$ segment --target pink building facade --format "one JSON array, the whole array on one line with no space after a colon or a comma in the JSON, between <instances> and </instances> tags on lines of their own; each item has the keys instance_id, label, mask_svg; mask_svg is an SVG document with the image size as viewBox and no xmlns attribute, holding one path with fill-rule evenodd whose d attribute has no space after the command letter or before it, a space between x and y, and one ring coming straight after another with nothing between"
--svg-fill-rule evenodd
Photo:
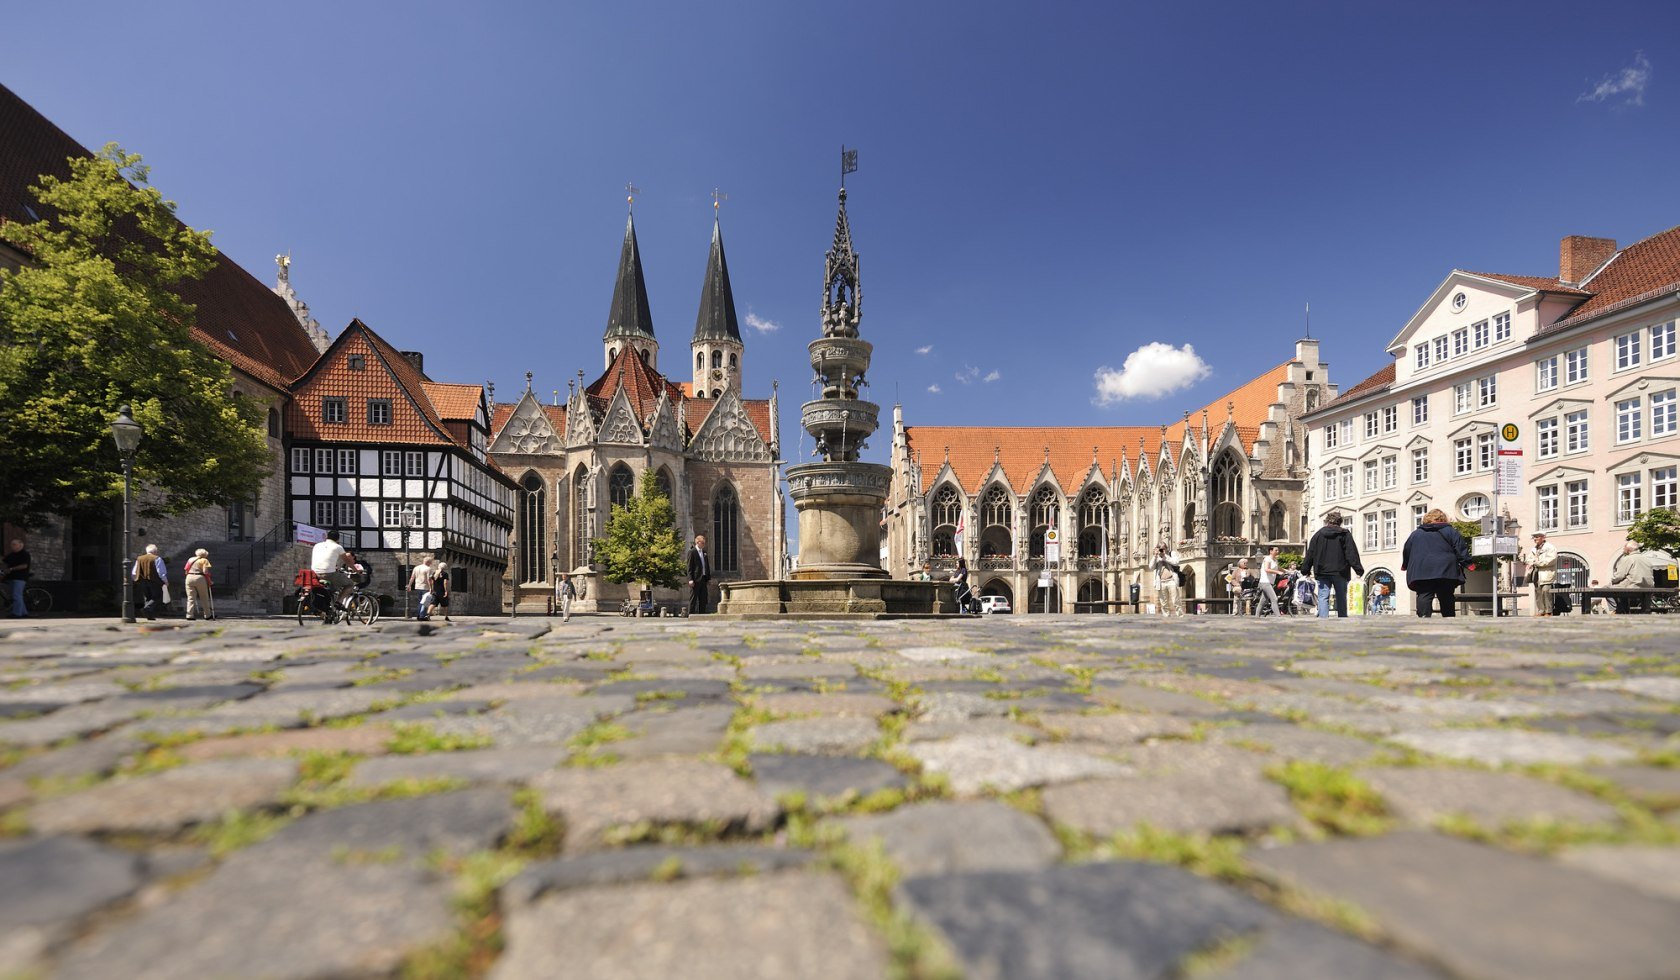
<instances>
[{"instance_id":1,"label":"pink building facade","mask_svg":"<svg viewBox=\"0 0 1680 980\"><path fill-rule=\"evenodd\" d=\"M1609 238L1564 237L1556 278L1452 271L1387 346L1393 362L1305 418L1314 473L1309 510L1317 525L1329 511L1340 511L1362 550L1368 591L1375 582L1395 582L1396 611L1413 611L1401 568L1401 547L1423 514L1437 506L1455 520L1477 519L1492 511L1499 428L1514 423L1525 466L1519 492L1499 497L1498 510L1519 524L1523 547L1535 531L1544 531L1560 553L1560 576L1570 583L1608 582L1610 568L1633 522L1649 508L1676 508L1680 445L1677 405L1680 377L1676 330L1680 315L1680 227L1621 248ZM1466 588L1486 592L1491 583L1484 571ZM1518 605L1523 615L1532 614L1526 595Z\"/></svg>"}]
</instances>

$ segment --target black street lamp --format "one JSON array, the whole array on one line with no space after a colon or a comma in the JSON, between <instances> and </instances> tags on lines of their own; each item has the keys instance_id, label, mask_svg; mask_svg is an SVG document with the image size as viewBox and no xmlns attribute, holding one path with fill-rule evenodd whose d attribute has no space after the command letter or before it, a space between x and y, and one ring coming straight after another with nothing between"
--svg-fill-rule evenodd
<instances>
[{"instance_id":1,"label":"black street lamp","mask_svg":"<svg viewBox=\"0 0 1680 980\"><path fill-rule=\"evenodd\" d=\"M123 546L123 556L119 563L119 576L122 599L122 623L136 623L133 605L133 595L126 568L126 563L133 552L132 543L132 464L143 433L143 427L130 418L130 406L124 405L119 411L119 415L111 424L111 433L122 459L124 479Z\"/></svg>"}]
</instances>

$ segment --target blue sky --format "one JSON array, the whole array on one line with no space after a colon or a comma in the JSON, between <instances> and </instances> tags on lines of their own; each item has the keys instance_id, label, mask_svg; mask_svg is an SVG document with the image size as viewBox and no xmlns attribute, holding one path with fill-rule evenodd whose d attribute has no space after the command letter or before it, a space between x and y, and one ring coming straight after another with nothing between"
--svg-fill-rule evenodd
<instances>
[{"instance_id":1,"label":"blue sky","mask_svg":"<svg viewBox=\"0 0 1680 980\"><path fill-rule=\"evenodd\" d=\"M665 368L681 380L698 301L717 186L739 314L777 327L746 331L748 395L783 381L784 456L796 462L798 403L809 395L805 344L814 337L842 143L861 148L861 171L847 181L864 291L863 335L877 345L872 397L902 404L911 424L1149 424L1172 420L1289 356L1307 301L1334 379L1349 386L1384 363L1383 345L1451 268L1555 275L1560 236L1591 233L1629 242L1680 223L1680 5L1665 3L1233 3L1015 4L984 2L448 3L34 3L8 13L2 80L88 147L113 139L146 156L157 184L234 259L270 281L276 251L294 253L293 285L333 333L357 315L401 347L424 349L437 380L493 380L505 400L532 370L543 393L598 369L629 180L641 187L635 214ZM1154 396L1166 371L1111 388L1132 395L1099 403L1098 372L1151 343L1191 344L1207 367L1191 385Z\"/></svg>"}]
</instances>

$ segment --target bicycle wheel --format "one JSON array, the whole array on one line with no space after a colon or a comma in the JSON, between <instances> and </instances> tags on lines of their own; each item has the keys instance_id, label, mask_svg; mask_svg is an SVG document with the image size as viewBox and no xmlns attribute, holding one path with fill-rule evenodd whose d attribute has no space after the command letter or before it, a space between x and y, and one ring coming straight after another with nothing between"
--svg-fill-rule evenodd
<instances>
[{"instance_id":1,"label":"bicycle wheel","mask_svg":"<svg viewBox=\"0 0 1680 980\"><path fill-rule=\"evenodd\" d=\"M300 591L295 602L297 621L299 626L305 625L306 620L315 617L310 602L308 589L306 589Z\"/></svg>"},{"instance_id":2,"label":"bicycle wheel","mask_svg":"<svg viewBox=\"0 0 1680 980\"><path fill-rule=\"evenodd\" d=\"M49 612L52 608L53 602L51 593L44 589L38 588L26 588L24 595L26 611L31 615L38 615Z\"/></svg>"},{"instance_id":3,"label":"bicycle wheel","mask_svg":"<svg viewBox=\"0 0 1680 980\"><path fill-rule=\"evenodd\" d=\"M352 597L346 615L347 621L370 625L378 618L378 602L371 594L362 593Z\"/></svg>"}]
</instances>

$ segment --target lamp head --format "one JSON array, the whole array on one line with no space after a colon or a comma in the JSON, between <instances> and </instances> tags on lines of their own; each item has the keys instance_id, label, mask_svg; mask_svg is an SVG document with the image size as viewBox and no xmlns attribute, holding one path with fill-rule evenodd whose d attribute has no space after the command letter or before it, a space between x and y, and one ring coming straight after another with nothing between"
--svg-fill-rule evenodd
<instances>
[{"instance_id":1,"label":"lamp head","mask_svg":"<svg viewBox=\"0 0 1680 980\"><path fill-rule=\"evenodd\" d=\"M143 434L142 426L130 418L130 406L124 404L119 411L119 415L111 424L111 433L118 450L125 458L134 455Z\"/></svg>"}]
</instances>

